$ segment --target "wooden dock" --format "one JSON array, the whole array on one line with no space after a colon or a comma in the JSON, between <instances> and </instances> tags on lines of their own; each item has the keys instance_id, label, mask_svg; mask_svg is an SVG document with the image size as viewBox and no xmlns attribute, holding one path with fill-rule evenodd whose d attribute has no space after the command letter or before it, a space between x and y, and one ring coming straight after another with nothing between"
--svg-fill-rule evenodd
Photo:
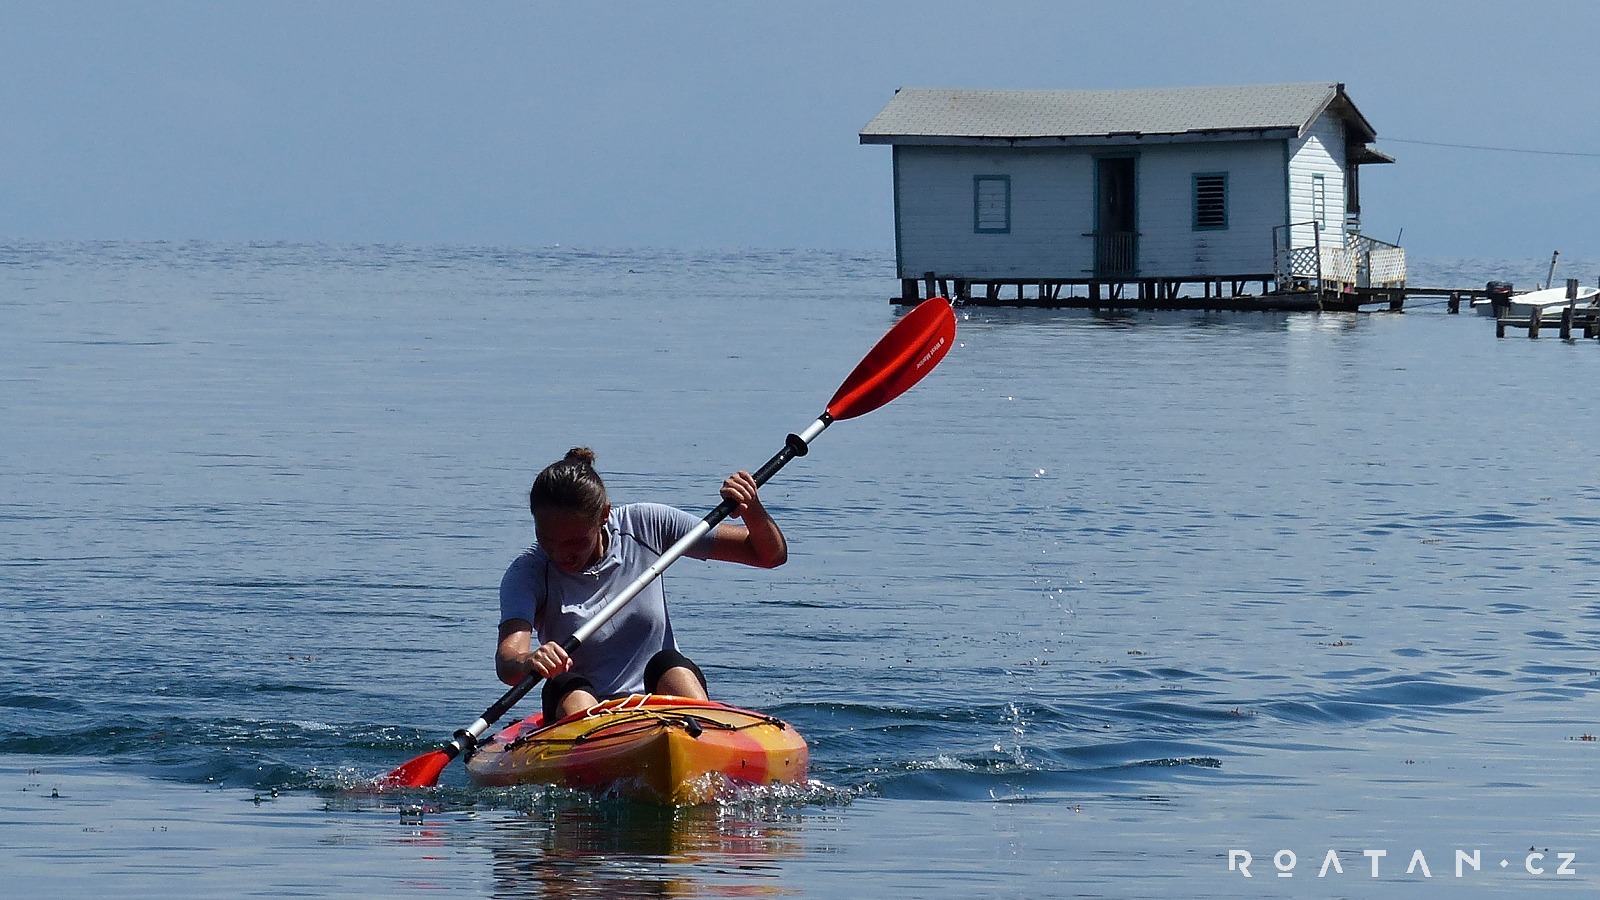
<instances>
[{"instance_id":1,"label":"wooden dock","mask_svg":"<svg viewBox=\"0 0 1600 900\"><path fill-rule=\"evenodd\" d=\"M1500 317L1496 319L1496 336L1504 339L1508 328L1524 329L1529 338L1538 339L1542 332L1555 331L1562 340L1572 340L1575 333L1580 332L1584 339L1600 338L1600 307L1590 306L1569 306L1564 308L1558 320L1546 320L1544 316L1535 315L1524 318Z\"/></svg>"},{"instance_id":2,"label":"wooden dock","mask_svg":"<svg viewBox=\"0 0 1600 900\"><path fill-rule=\"evenodd\" d=\"M1313 289L1276 290L1272 274L1229 279L966 279L928 274L922 279L902 279L902 293L889 302L913 306L927 297L944 296L959 306L1115 310L1301 312L1361 312L1373 309L1402 312L1408 299L1423 298L1445 303L1450 314L1459 314L1464 303L1470 311L1473 301L1489 299L1488 288L1407 287L1353 288L1338 291ZM1503 338L1508 329L1524 329L1532 339L1554 330L1564 341L1579 333L1585 338L1600 338L1600 305L1576 305L1577 279L1568 279L1568 296L1574 300L1558 319L1550 316L1515 317L1502 315L1496 319L1496 335ZM1246 293L1247 286L1261 285L1261 294Z\"/></svg>"},{"instance_id":3,"label":"wooden dock","mask_svg":"<svg viewBox=\"0 0 1600 900\"><path fill-rule=\"evenodd\" d=\"M912 307L928 297L945 296L957 305L1062 309L1133 310L1277 311L1361 311L1375 305L1395 311L1403 309L1405 294L1402 288L1334 290L1300 289L1276 291L1274 275L1265 274L1223 279L1201 278L970 279L927 274L921 279L902 279L902 292L889 302ZM1260 284L1260 293L1247 293L1247 288Z\"/></svg>"}]
</instances>

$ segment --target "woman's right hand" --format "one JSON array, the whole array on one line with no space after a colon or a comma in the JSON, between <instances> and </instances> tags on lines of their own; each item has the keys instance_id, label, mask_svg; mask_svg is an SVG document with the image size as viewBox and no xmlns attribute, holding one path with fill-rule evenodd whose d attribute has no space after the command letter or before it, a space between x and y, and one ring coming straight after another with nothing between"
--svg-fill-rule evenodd
<instances>
[{"instance_id":1,"label":"woman's right hand","mask_svg":"<svg viewBox=\"0 0 1600 900\"><path fill-rule=\"evenodd\" d=\"M553 642L548 642L536 649L530 656L531 667L545 678L553 677L571 669L573 664L569 655L559 643Z\"/></svg>"}]
</instances>

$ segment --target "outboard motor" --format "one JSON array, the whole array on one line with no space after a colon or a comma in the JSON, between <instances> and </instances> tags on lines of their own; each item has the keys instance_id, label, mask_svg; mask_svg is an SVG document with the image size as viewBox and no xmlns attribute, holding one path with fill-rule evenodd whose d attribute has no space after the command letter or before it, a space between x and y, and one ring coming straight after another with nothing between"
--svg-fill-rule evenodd
<instances>
[{"instance_id":1,"label":"outboard motor","mask_svg":"<svg viewBox=\"0 0 1600 900\"><path fill-rule=\"evenodd\" d=\"M1502 317L1508 312L1513 292L1513 285L1507 282L1499 281L1491 281L1486 284L1485 294L1496 317Z\"/></svg>"}]
</instances>

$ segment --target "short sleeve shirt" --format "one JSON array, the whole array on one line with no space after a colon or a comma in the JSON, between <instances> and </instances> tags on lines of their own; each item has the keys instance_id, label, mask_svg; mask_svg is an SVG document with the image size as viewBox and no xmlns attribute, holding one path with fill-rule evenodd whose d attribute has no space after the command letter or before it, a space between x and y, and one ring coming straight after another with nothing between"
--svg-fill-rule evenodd
<instances>
[{"instance_id":1,"label":"short sleeve shirt","mask_svg":"<svg viewBox=\"0 0 1600 900\"><path fill-rule=\"evenodd\" d=\"M690 532L701 520L688 513L663 504L641 503L614 507L604 526L608 537L606 554L587 570L570 576L554 566L537 543L517 557L505 573L500 588L501 623L517 618L531 623L538 643L566 641L599 609L658 560L662 553ZM588 677L602 697L643 692L645 666L656 651L677 649L659 576L583 643L574 655L574 669ZM709 532L686 555L705 560L713 540Z\"/></svg>"}]
</instances>

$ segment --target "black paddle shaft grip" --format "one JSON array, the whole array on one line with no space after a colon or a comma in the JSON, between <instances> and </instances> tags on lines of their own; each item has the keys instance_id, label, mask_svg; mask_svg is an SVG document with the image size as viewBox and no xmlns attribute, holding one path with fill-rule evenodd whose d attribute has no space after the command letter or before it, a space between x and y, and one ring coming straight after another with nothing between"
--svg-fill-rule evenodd
<instances>
[{"instance_id":1,"label":"black paddle shaft grip","mask_svg":"<svg viewBox=\"0 0 1600 900\"><path fill-rule=\"evenodd\" d=\"M483 713L482 719L492 724L497 721L543 680L543 676L536 670L532 670Z\"/></svg>"},{"instance_id":2,"label":"black paddle shaft grip","mask_svg":"<svg viewBox=\"0 0 1600 900\"><path fill-rule=\"evenodd\" d=\"M753 477L758 486L765 485L768 480L794 458L808 454L809 447L806 441L796 434L791 433L787 436L785 446L754 473ZM705 516L704 520L708 525L715 526L729 516L738 506L737 500L725 499L710 513Z\"/></svg>"}]
</instances>

